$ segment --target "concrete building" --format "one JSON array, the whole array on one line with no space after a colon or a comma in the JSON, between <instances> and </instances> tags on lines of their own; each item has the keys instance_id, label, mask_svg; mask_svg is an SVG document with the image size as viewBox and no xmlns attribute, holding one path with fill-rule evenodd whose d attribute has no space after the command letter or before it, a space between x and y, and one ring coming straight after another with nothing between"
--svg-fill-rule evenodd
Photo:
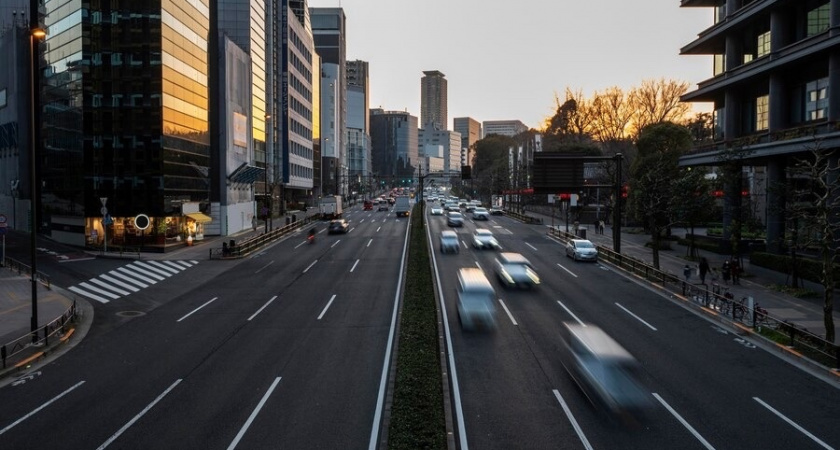
<instances>
[{"instance_id":1,"label":"concrete building","mask_svg":"<svg viewBox=\"0 0 840 450\"><path fill-rule=\"evenodd\" d=\"M796 157L806 156L818 145L821 150L830 151L840 147L840 37L836 31L840 26L840 0L821 0L796 2L728 0L682 0L681 7L706 7L714 10L714 23L681 49L682 55L710 55L713 59L712 76L698 85L697 89L683 96L683 101L712 103L714 111L714 139L696 147L679 161L683 165L719 166L721 155L734 149L739 153L737 161L743 165L744 183L727 186L728 198L740 198L741 190L749 190L751 201L766 201L766 206L756 219L766 224L768 250L783 251L786 228L792 226L785 217L782 200L769 186L788 184L786 170ZM737 203L727 202L723 219L727 238Z\"/></svg>"},{"instance_id":2,"label":"concrete building","mask_svg":"<svg viewBox=\"0 0 840 450\"><path fill-rule=\"evenodd\" d=\"M347 62L348 103L347 110L348 173L350 182L350 192L365 193L369 192L372 179L371 145L369 131L369 94L368 62L356 60Z\"/></svg>"},{"instance_id":3,"label":"concrete building","mask_svg":"<svg viewBox=\"0 0 840 450\"><path fill-rule=\"evenodd\" d=\"M482 138L482 130L481 123L470 117L453 118L453 130L461 134L461 146L463 157L461 161L462 165L471 165L472 157L469 152L475 142L476 142Z\"/></svg>"},{"instance_id":4,"label":"concrete building","mask_svg":"<svg viewBox=\"0 0 840 450\"><path fill-rule=\"evenodd\" d=\"M406 186L410 184L409 180L416 178L419 165L418 138L418 118L406 112L398 111L385 111L379 108L370 110L372 168L379 178L391 186Z\"/></svg>"},{"instance_id":5,"label":"concrete building","mask_svg":"<svg viewBox=\"0 0 840 450\"><path fill-rule=\"evenodd\" d=\"M421 118L420 125L424 128L436 128L442 130L448 129L447 81L444 74L437 70L433 71L423 71L424 75L421 80Z\"/></svg>"},{"instance_id":6,"label":"concrete building","mask_svg":"<svg viewBox=\"0 0 840 450\"><path fill-rule=\"evenodd\" d=\"M461 168L461 134L453 131L430 128L422 128L418 130L419 155L423 156L438 157L443 159L443 166L442 170L446 172L459 172Z\"/></svg>"},{"instance_id":7,"label":"concrete building","mask_svg":"<svg viewBox=\"0 0 840 450\"><path fill-rule=\"evenodd\" d=\"M482 138L494 134L512 137L520 133L528 130L528 128L524 123L519 120L497 120L493 121L484 121L482 125L483 131Z\"/></svg>"}]
</instances>

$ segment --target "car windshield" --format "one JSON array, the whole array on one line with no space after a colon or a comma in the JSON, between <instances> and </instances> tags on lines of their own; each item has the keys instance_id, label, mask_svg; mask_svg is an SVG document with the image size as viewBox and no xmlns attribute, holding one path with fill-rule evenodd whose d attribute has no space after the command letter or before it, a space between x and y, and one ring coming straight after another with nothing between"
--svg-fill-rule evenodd
<instances>
[{"instance_id":1,"label":"car windshield","mask_svg":"<svg viewBox=\"0 0 840 450\"><path fill-rule=\"evenodd\" d=\"M462 217L461 213L459 213L451 212L449 216L451 217L449 218L460 218Z\"/></svg>"},{"instance_id":2,"label":"car windshield","mask_svg":"<svg viewBox=\"0 0 840 450\"><path fill-rule=\"evenodd\" d=\"M485 238L492 237L493 235L491 231L481 229L476 231L476 236Z\"/></svg>"},{"instance_id":3,"label":"car windshield","mask_svg":"<svg viewBox=\"0 0 840 450\"><path fill-rule=\"evenodd\" d=\"M594 246L591 242L587 241L580 241L576 243L576 247L579 248L594 248Z\"/></svg>"},{"instance_id":4,"label":"car windshield","mask_svg":"<svg viewBox=\"0 0 840 450\"><path fill-rule=\"evenodd\" d=\"M474 212L478 213L479 212L485 212L487 211L486 208L480 207L476 207L474 211Z\"/></svg>"}]
</instances>

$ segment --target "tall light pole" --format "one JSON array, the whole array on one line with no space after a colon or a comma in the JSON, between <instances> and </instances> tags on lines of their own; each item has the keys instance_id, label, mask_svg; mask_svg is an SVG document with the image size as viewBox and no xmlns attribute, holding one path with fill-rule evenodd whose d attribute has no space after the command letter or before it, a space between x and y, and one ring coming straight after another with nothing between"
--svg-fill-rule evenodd
<instances>
[{"instance_id":1,"label":"tall light pole","mask_svg":"<svg viewBox=\"0 0 840 450\"><path fill-rule=\"evenodd\" d=\"M30 241L31 263L31 329L33 342L37 342L38 316L37 291L37 267L36 263L37 251L37 222L38 194L37 163L38 147L40 147L40 123L38 115L39 103L39 62L35 55L37 42L46 36L46 32L40 28L33 26L30 30L30 68L31 72L30 87L30 111L31 115L30 130L31 137L30 152L30 184L31 188L30 217L30 228L31 232Z\"/></svg>"}]
</instances>

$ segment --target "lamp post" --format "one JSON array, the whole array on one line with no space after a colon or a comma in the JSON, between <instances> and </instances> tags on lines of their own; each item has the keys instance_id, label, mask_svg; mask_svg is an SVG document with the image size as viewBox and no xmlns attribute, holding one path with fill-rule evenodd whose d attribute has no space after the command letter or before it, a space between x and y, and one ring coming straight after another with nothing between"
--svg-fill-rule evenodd
<instances>
[{"instance_id":1,"label":"lamp post","mask_svg":"<svg viewBox=\"0 0 840 450\"><path fill-rule=\"evenodd\" d=\"M37 342L38 316L37 291L37 267L36 263L37 251L37 212L38 203L37 158L40 141L40 123L38 115L39 104L38 100L39 84L38 61L35 56L37 42L46 36L46 32L42 28L34 27L30 31L30 68L31 72L30 87L30 111L31 115L30 130L31 137L30 152L30 183L31 187L30 194L31 198L30 207L30 228L31 232L30 241L31 263L31 328L33 343Z\"/></svg>"}]
</instances>

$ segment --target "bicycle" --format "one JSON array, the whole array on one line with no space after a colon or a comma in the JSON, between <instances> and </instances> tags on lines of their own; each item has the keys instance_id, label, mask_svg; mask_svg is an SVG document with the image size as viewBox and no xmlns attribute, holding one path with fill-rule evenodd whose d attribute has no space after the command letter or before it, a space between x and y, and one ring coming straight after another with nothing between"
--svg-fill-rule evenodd
<instances>
[{"instance_id":1,"label":"bicycle","mask_svg":"<svg viewBox=\"0 0 840 450\"><path fill-rule=\"evenodd\" d=\"M769 324L768 311L764 308L759 306L759 302L755 302L755 316L754 325L757 326L764 324Z\"/></svg>"},{"instance_id":2,"label":"bicycle","mask_svg":"<svg viewBox=\"0 0 840 450\"><path fill-rule=\"evenodd\" d=\"M733 308L732 312L734 320L739 321L743 321L748 312L748 307L747 309L746 303L747 297L743 297L740 302L733 304Z\"/></svg>"}]
</instances>

